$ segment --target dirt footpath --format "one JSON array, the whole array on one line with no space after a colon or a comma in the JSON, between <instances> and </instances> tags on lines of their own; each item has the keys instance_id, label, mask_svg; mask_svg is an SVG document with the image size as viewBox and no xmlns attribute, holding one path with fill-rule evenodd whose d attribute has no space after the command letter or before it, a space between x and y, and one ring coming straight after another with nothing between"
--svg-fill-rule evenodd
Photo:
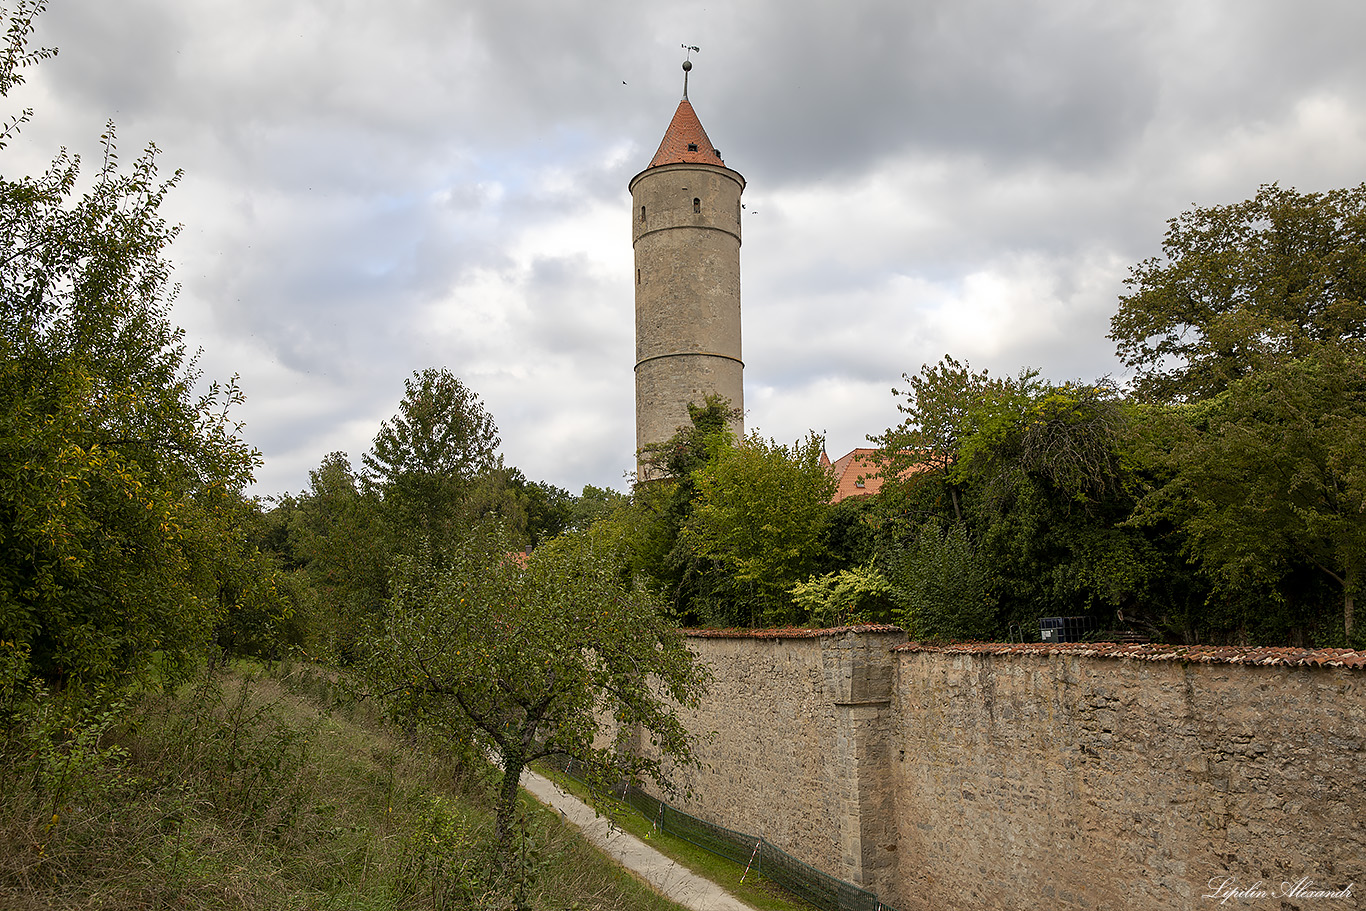
<instances>
[{"instance_id":1,"label":"dirt footpath","mask_svg":"<svg viewBox=\"0 0 1366 911\"><path fill-rule=\"evenodd\" d=\"M593 809L565 792L545 777L530 771L524 771L520 785L539 801L557 810L607 855L639 876L668 898L694 911L755 911L752 907L740 901L712 882L693 873L633 836L611 826L606 818L598 816Z\"/></svg>"}]
</instances>

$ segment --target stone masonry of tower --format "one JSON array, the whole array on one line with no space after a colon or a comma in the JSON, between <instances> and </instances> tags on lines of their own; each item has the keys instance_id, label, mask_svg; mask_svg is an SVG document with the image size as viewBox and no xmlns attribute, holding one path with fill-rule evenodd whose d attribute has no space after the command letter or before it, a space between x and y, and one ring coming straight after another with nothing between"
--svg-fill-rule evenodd
<instances>
[{"instance_id":1,"label":"stone masonry of tower","mask_svg":"<svg viewBox=\"0 0 1366 911\"><path fill-rule=\"evenodd\" d=\"M635 368L637 449L666 440L689 422L688 406L714 394L727 399L738 414L743 414L743 364L741 358L740 269L742 175L728 168L710 142L685 94L652 162L630 181L635 275L636 363ZM731 429L743 435L743 417L737 417ZM641 465L640 480L648 480Z\"/></svg>"}]
</instances>

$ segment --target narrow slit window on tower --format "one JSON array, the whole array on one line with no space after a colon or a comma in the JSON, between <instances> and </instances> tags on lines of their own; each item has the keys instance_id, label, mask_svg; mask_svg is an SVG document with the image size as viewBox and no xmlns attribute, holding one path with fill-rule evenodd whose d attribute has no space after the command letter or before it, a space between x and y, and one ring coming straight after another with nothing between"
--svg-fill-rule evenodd
<instances>
[{"instance_id":1,"label":"narrow slit window on tower","mask_svg":"<svg viewBox=\"0 0 1366 911\"><path fill-rule=\"evenodd\" d=\"M693 198L693 209L695 213L700 213L700 198Z\"/></svg>"},{"instance_id":2,"label":"narrow slit window on tower","mask_svg":"<svg viewBox=\"0 0 1366 911\"><path fill-rule=\"evenodd\" d=\"M640 208L640 219L643 223L646 219L646 208L643 204Z\"/></svg>"},{"instance_id":3,"label":"narrow slit window on tower","mask_svg":"<svg viewBox=\"0 0 1366 911\"><path fill-rule=\"evenodd\" d=\"M637 271L637 283L641 285L641 271L639 268Z\"/></svg>"}]
</instances>

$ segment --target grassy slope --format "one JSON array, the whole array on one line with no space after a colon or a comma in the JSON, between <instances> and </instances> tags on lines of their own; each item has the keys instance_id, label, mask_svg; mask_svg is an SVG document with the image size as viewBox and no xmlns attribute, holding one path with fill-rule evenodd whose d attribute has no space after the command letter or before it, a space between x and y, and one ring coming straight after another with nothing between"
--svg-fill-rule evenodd
<instances>
[{"instance_id":1,"label":"grassy slope","mask_svg":"<svg viewBox=\"0 0 1366 911\"><path fill-rule=\"evenodd\" d=\"M64 908L291 909L500 909L514 907L517 888L495 883L488 874L487 782L462 774L443 744L406 738L336 699L322 678L296 674L280 679L237 671L169 698L150 694L127 712L107 718L67 717L53 699L25 724L0 727L0 907L17 911ZM535 806L529 816L523 899L534 909L673 911L679 909L606 860L554 815ZM73 737L72 732L102 730L103 737Z\"/></svg>"}]
</instances>

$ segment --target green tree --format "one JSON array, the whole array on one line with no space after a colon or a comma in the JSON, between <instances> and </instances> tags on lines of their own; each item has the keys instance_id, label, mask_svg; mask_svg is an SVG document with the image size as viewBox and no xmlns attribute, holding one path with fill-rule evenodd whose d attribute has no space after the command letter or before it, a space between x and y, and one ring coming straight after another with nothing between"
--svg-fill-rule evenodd
<instances>
[{"instance_id":1,"label":"green tree","mask_svg":"<svg viewBox=\"0 0 1366 911\"><path fill-rule=\"evenodd\" d=\"M630 496L609 488L599 488L592 485L585 485L578 497L573 499L570 511L570 528L577 531L586 530L599 520L604 519L627 507L630 501Z\"/></svg>"},{"instance_id":2,"label":"green tree","mask_svg":"<svg viewBox=\"0 0 1366 911\"><path fill-rule=\"evenodd\" d=\"M881 502L874 496L851 496L832 504L825 518L821 538L821 546L827 556L823 566L827 571L838 572L866 565L875 560L882 523Z\"/></svg>"},{"instance_id":3,"label":"green tree","mask_svg":"<svg viewBox=\"0 0 1366 911\"><path fill-rule=\"evenodd\" d=\"M509 530L515 546L520 547L528 541L528 503L524 494L525 478L517 468L505 465L500 455L494 463L472 479L461 500L452 503L452 512L462 527L483 522L494 522Z\"/></svg>"},{"instance_id":4,"label":"green tree","mask_svg":"<svg viewBox=\"0 0 1366 911\"><path fill-rule=\"evenodd\" d=\"M570 525L573 497L567 491L545 482L529 481L520 469L503 465L500 457L492 467L487 468L475 478L468 491L460 514L465 521L473 523L493 518L513 530L517 543L537 545L564 531Z\"/></svg>"},{"instance_id":5,"label":"green tree","mask_svg":"<svg viewBox=\"0 0 1366 911\"><path fill-rule=\"evenodd\" d=\"M217 536L218 544L213 573L220 615L214 637L223 654L259 656L272 659L281 657L285 648L300 643L291 622L294 618L294 598L283 572L279 555L267 546L268 521L258 501L225 491L216 513L228 520L210 532Z\"/></svg>"},{"instance_id":6,"label":"green tree","mask_svg":"<svg viewBox=\"0 0 1366 911\"><path fill-rule=\"evenodd\" d=\"M1187 552L1199 561L1224 593L1246 588L1271 590L1303 563L1330 577L1340 591L1344 632L1350 641L1355 629L1354 610L1366 560L1366 356L1341 344L1320 346L1317 353L1265 368L1229 383L1225 391L1207 401L1170 410L1164 416L1172 433L1165 454L1171 478L1143 501L1138 522L1175 521L1185 530Z\"/></svg>"},{"instance_id":7,"label":"green tree","mask_svg":"<svg viewBox=\"0 0 1366 911\"><path fill-rule=\"evenodd\" d=\"M717 561L728 580L728 594L739 616L749 625L794 623L802 620L790 590L817 570L824 556L821 531L837 481L821 463L822 440L814 434L788 447L752 434L737 446L718 440L708 462L695 472L696 502L682 534L681 544L701 558Z\"/></svg>"},{"instance_id":8,"label":"green tree","mask_svg":"<svg viewBox=\"0 0 1366 911\"><path fill-rule=\"evenodd\" d=\"M1031 626L1040 615L1070 615L1086 611L1127 609L1134 618L1148 613L1138 607L1153 597L1168 597L1159 580L1177 578L1171 563L1181 563L1176 547L1158 540L1156 529L1139 530L1123 524L1133 508L1137 466L1127 443L1128 421L1121 397L1110 383L1049 383L1029 369L1012 380L993 380L948 357L937 368L924 368L909 388L908 421L884 434L883 443L901 449L883 452L891 466L913 468L877 498L884 515L878 544L888 575L904 578L908 562L929 560L931 567L969 552L991 570L986 583L993 608L968 624L972 635L1003 634L1007 625ZM934 428L934 445L952 448L928 458L919 454L931 440L925 427ZM957 551L944 549L957 543L945 529L960 529L965 538ZM1001 625L987 629L980 618L994 616ZM930 541L927 524L938 537ZM951 487L954 498L940 493ZM903 592L918 590L906 583Z\"/></svg>"},{"instance_id":9,"label":"green tree","mask_svg":"<svg viewBox=\"0 0 1366 911\"><path fill-rule=\"evenodd\" d=\"M988 371L975 372L966 364L946 354L937 365L923 365L918 374L902 374L908 385L902 390L892 389L893 395L905 397L896 406L906 416L900 425L870 439L880 447L878 458L885 487L890 487L889 495L905 483L921 484L931 476L946 490L955 523L963 521L961 494L964 482L959 470L962 443L975 434L1018 417L1033 388L1036 371L1025 371L1016 380L991 378Z\"/></svg>"},{"instance_id":10,"label":"green tree","mask_svg":"<svg viewBox=\"0 0 1366 911\"><path fill-rule=\"evenodd\" d=\"M495 422L474 392L446 369L428 368L405 380L405 393L396 415L382 423L369 452L362 457L367 479L382 497L390 526L406 538L414 533L437 546L460 528L465 519L463 507L478 478L503 467L497 453L500 441Z\"/></svg>"},{"instance_id":11,"label":"green tree","mask_svg":"<svg viewBox=\"0 0 1366 911\"><path fill-rule=\"evenodd\" d=\"M574 496L567 490L544 481L528 481L523 476L521 492L526 504L527 518L527 536L531 544L538 545L566 531L570 526L573 518Z\"/></svg>"},{"instance_id":12,"label":"green tree","mask_svg":"<svg viewBox=\"0 0 1366 911\"><path fill-rule=\"evenodd\" d=\"M988 423L965 441L962 450L962 472L975 491L974 525L977 547L991 563L1003 617L1023 627L1031 625L1039 615L1066 615L1133 605L1147 596L1150 584L1169 569L1163 554L1141 532L1124 524L1134 506L1132 469L1126 448L1127 416L1116 390L1109 384L1035 382L1020 404L1018 414Z\"/></svg>"},{"instance_id":13,"label":"green tree","mask_svg":"<svg viewBox=\"0 0 1366 911\"><path fill-rule=\"evenodd\" d=\"M870 564L812 577L794 586L790 592L798 608L817 626L828 627L865 622L884 622L890 619L895 605L895 590L885 576Z\"/></svg>"},{"instance_id":14,"label":"green tree","mask_svg":"<svg viewBox=\"0 0 1366 911\"><path fill-rule=\"evenodd\" d=\"M1262 613L1289 615L1314 596L1301 571L1310 568L1333 580L1342 597L1343 630L1351 636L1355 594L1360 585L1360 468L1356 459L1363 406L1357 391L1366 338L1366 186L1306 194L1265 185L1254 198L1237 204L1194 209L1170 220L1161 255L1135 266L1110 329L1121 357L1135 370L1135 388L1154 402L1197 403L1153 421L1166 429L1154 457L1164 468L1136 521L1177 525L1186 551L1217 584L1222 598L1253 590L1265 591Z\"/></svg>"},{"instance_id":15,"label":"green tree","mask_svg":"<svg viewBox=\"0 0 1366 911\"><path fill-rule=\"evenodd\" d=\"M55 55L57 50L51 48L29 49L28 43L33 33L37 17L46 9L46 0L18 0L12 13L6 8L0 8L0 18L5 22L5 33L3 47L0 51L0 97L7 97L11 89L24 83L23 69ZM32 117L32 109L25 109L11 116L0 125L0 151L4 148L20 127Z\"/></svg>"},{"instance_id":16,"label":"green tree","mask_svg":"<svg viewBox=\"0 0 1366 911\"><path fill-rule=\"evenodd\" d=\"M394 552L392 534L385 521L377 493L364 487L345 452L333 452L324 457L318 468L310 471L310 488L290 500L288 542L290 553L302 568L319 602L318 636L330 656L346 664L356 660L360 646L367 641L389 595L389 574Z\"/></svg>"},{"instance_id":17,"label":"green tree","mask_svg":"<svg viewBox=\"0 0 1366 911\"><path fill-rule=\"evenodd\" d=\"M959 451L960 477L972 476L997 500L1010 495L1011 488L1028 478L1039 481L1069 500L1084 506L1098 503L1123 486L1122 458L1118 447L1125 427L1125 416L1117 390L1108 381L1096 384L1031 382L1012 391L1010 410L997 410L962 439Z\"/></svg>"},{"instance_id":18,"label":"green tree","mask_svg":"<svg viewBox=\"0 0 1366 911\"><path fill-rule=\"evenodd\" d=\"M518 783L525 764L545 756L568 755L603 776L610 770L631 776L649 776L665 785L663 757L686 763L691 759L688 735L674 713L674 706L695 706L706 681L676 629L660 614L658 600L622 582L623 541L604 525L588 532L561 536L536 549L526 562L510 558L507 534L482 528L466 532L449 565L437 570L427 561L403 561L397 574L394 604L366 670L374 687L390 696L401 715L467 734L497 754L503 772L497 805L497 841L505 854L511 845ZM639 732L656 748L649 752L626 748Z\"/></svg>"},{"instance_id":19,"label":"green tree","mask_svg":"<svg viewBox=\"0 0 1366 911\"><path fill-rule=\"evenodd\" d=\"M736 414L724 398L710 395L702 406L689 404L690 424L663 443L647 447L640 456L652 480L636 482L627 516L634 531L631 541L631 574L642 578L651 590L662 596L680 623L693 624L713 619L708 607L722 574L714 561L703 559L681 541L682 532L692 513L697 490L695 475L722 443L734 441L729 425Z\"/></svg>"},{"instance_id":20,"label":"green tree","mask_svg":"<svg viewBox=\"0 0 1366 911\"><path fill-rule=\"evenodd\" d=\"M0 180L0 529L0 638L28 649L36 671L54 679L115 679L148 667L158 654L166 667L185 662L206 646L223 615L215 568L223 553L220 531L230 524L258 458L240 439L228 410L242 399L234 382L200 391L200 375L169 315L173 295L164 251L179 231L161 218L160 205L180 175L160 179L152 145L125 170L119 169L112 127L104 135L103 160L86 192L78 195L80 159L62 152L42 176ZM47 52L26 53L25 43L41 3L22 3L7 18L7 44L0 67L0 92L20 81L19 67ZM11 119L3 136L9 137L27 113Z\"/></svg>"},{"instance_id":21,"label":"green tree","mask_svg":"<svg viewBox=\"0 0 1366 911\"><path fill-rule=\"evenodd\" d=\"M995 632L995 600L990 589L990 576L986 563L970 541L964 525L956 523L944 527L932 521L921 526L915 538L905 544L891 559L891 582L900 606L898 622L912 638L929 640L989 639Z\"/></svg>"},{"instance_id":22,"label":"green tree","mask_svg":"<svg viewBox=\"0 0 1366 911\"><path fill-rule=\"evenodd\" d=\"M651 478L679 483L687 500L691 500L693 472L707 462L716 441L735 438L730 426L740 415L728 400L716 395L708 395L702 405L690 403L688 409L690 425L679 427L671 438L663 443L647 445L641 452L641 461L647 466ZM644 481L645 486L655 482Z\"/></svg>"},{"instance_id":23,"label":"green tree","mask_svg":"<svg viewBox=\"0 0 1366 911\"><path fill-rule=\"evenodd\" d=\"M1170 220L1161 255L1133 266L1110 330L1122 360L1135 371L1135 390L1160 400L1190 400L1219 393L1232 382L1285 361L1306 356L1323 345L1366 338L1366 184L1324 193L1301 193L1272 184L1263 186L1254 198L1237 204L1192 209Z\"/></svg>"}]
</instances>

